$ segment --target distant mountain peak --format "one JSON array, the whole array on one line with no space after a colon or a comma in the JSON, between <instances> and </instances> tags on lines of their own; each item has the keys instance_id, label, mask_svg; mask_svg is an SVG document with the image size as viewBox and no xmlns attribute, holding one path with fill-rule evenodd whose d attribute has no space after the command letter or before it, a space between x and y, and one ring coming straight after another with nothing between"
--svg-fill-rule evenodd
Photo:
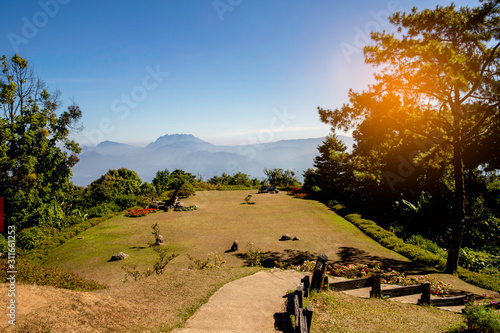
<instances>
[{"instance_id":1,"label":"distant mountain peak","mask_svg":"<svg viewBox=\"0 0 500 333\"><path fill-rule=\"evenodd\" d=\"M166 145L169 145L189 142L192 143L208 143L196 137L191 134L167 134L160 137L154 142L149 144L148 147L152 146L155 147Z\"/></svg>"}]
</instances>

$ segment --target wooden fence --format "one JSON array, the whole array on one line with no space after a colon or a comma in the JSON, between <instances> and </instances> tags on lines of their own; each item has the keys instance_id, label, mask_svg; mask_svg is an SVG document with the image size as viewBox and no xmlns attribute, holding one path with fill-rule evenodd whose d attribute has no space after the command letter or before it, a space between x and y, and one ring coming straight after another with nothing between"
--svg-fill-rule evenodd
<instances>
[{"instance_id":1,"label":"wooden fence","mask_svg":"<svg viewBox=\"0 0 500 333\"><path fill-rule=\"evenodd\" d=\"M418 300L418 304L423 305L429 305L439 307L443 306L464 305L467 299L471 297L474 294L459 295L461 296L446 297L435 299L431 299L430 283L428 282L416 285L392 287L394 288L381 289L380 274L376 273L367 278L356 279L337 282L326 284L331 290L340 291L371 287L370 296L379 298L382 297L397 297L417 294L421 294L421 298Z\"/></svg>"},{"instance_id":2,"label":"wooden fence","mask_svg":"<svg viewBox=\"0 0 500 333\"><path fill-rule=\"evenodd\" d=\"M313 310L310 308L303 309L303 298L308 297L310 292L310 276L306 276L302 279L298 288L292 293L288 295L288 299L286 311L287 322L285 324L284 331L288 332L294 329L295 333L308 333L310 330L312 318ZM292 328L291 323L290 318L293 314L295 318L295 321Z\"/></svg>"}]
</instances>

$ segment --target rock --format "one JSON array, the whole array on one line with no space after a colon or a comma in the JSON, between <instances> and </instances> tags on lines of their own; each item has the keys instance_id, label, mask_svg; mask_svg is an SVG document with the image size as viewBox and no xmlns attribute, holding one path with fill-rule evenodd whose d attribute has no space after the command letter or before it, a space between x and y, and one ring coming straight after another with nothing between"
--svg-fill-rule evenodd
<instances>
[{"instance_id":1,"label":"rock","mask_svg":"<svg viewBox=\"0 0 500 333\"><path fill-rule=\"evenodd\" d=\"M113 255L110 260L111 261L116 261L126 259L124 258L128 257L128 255L122 252L118 252L118 253Z\"/></svg>"},{"instance_id":2,"label":"rock","mask_svg":"<svg viewBox=\"0 0 500 333\"><path fill-rule=\"evenodd\" d=\"M232 245L231 248L230 252L231 251L237 251L239 248L238 240L235 240Z\"/></svg>"},{"instance_id":3,"label":"rock","mask_svg":"<svg viewBox=\"0 0 500 333\"><path fill-rule=\"evenodd\" d=\"M154 244L158 245L162 245L164 244L164 240L163 236L159 235L158 236L156 239L156 243Z\"/></svg>"},{"instance_id":4,"label":"rock","mask_svg":"<svg viewBox=\"0 0 500 333\"><path fill-rule=\"evenodd\" d=\"M149 208L156 209L158 210L159 209L159 205L158 202L152 202L149 206Z\"/></svg>"},{"instance_id":5,"label":"rock","mask_svg":"<svg viewBox=\"0 0 500 333\"><path fill-rule=\"evenodd\" d=\"M280 241L292 240L292 238L289 234L285 234L281 237Z\"/></svg>"},{"instance_id":6,"label":"rock","mask_svg":"<svg viewBox=\"0 0 500 333\"><path fill-rule=\"evenodd\" d=\"M300 238L296 236L293 238L293 241L297 241L301 239Z\"/></svg>"},{"instance_id":7,"label":"rock","mask_svg":"<svg viewBox=\"0 0 500 333\"><path fill-rule=\"evenodd\" d=\"M175 203L175 207L184 207L185 205L183 201L178 201Z\"/></svg>"}]
</instances>

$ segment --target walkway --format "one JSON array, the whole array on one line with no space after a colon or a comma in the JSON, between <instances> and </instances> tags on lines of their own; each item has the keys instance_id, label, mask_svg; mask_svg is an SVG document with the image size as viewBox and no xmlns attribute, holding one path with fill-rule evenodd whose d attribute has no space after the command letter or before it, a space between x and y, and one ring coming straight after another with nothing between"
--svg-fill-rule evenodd
<instances>
[{"instance_id":1,"label":"walkway","mask_svg":"<svg viewBox=\"0 0 500 333\"><path fill-rule=\"evenodd\" d=\"M303 273L274 269L270 271L262 271L255 274L226 284L211 297L208 302L199 308L196 312L186 323L185 328L172 330L172 333L198 333L202 332L221 333L237 332L246 333L254 332L271 333L276 332L274 328L274 314L284 312L284 296L290 291L296 289L304 275Z\"/></svg>"}]
</instances>

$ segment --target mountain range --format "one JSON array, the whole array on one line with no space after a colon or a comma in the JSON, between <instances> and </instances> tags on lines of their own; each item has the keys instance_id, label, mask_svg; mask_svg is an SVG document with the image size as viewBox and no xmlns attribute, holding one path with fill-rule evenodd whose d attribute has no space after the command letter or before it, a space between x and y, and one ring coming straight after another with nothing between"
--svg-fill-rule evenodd
<instances>
[{"instance_id":1,"label":"mountain range","mask_svg":"<svg viewBox=\"0 0 500 333\"><path fill-rule=\"evenodd\" d=\"M167 169L171 171L181 169L206 179L225 172L231 175L240 171L249 175L253 178L264 179L264 168L270 169L275 168L290 169L301 175L303 171L313 166L314 157L318 155L317 147L322 144L324 138L298 139L248 145L229 146L215 145L200 139L190 134L167 134L159 138L145 147L139 147L127 144L109 141L105 141L93 147L86 146L82 147L82 152L79 156L80 160L73 168L73 182L79 186L86 186L105 173L110 169L127 168L137 172L142 181L150 181L154 178L157 171ZM352 137L338 136L348 147L352 147Z\"/></svg>"}]
</instances>

